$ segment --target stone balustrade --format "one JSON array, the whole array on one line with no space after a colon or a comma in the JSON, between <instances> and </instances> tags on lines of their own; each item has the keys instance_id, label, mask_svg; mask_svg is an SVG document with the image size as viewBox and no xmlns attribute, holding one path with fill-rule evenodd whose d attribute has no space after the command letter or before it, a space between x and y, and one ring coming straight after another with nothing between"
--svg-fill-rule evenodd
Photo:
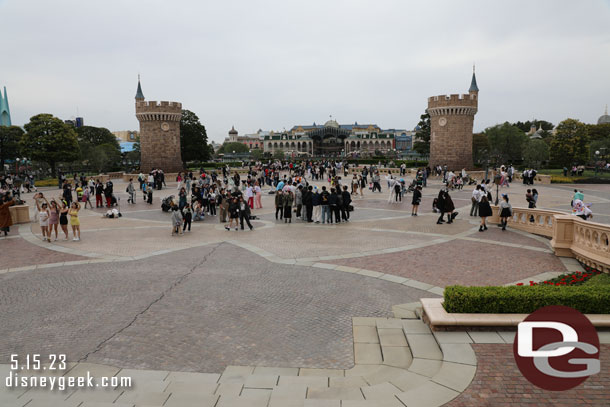
<instances>
[{"instance_id":1,"label":"stone balustrade","mask_svg":"<svg viewBox=\"0 0 610 407\"><path fill-rule=\"evenodd\" d=\"M551 246L557 256L575 258L585 264L601 271L610 272L610 248L609 244L610 234L610 225L583 220L578 217L557 211L514 207L512 217L508 219L508 227L551 238ZM490 223L500 223L498 206L492 206L493 215L488 219Z\"/></svg>"}]
</instances>

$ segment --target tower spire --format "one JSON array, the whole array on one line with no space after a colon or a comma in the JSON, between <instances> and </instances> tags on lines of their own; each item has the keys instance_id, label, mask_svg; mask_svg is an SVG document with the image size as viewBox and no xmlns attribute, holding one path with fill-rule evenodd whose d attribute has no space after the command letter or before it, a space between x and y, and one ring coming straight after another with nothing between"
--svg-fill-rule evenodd
<instances>
[{"instance_id":1,"label":"tower spire","mask_svg":"<svg viewBox=\"0 0 610 407\"><path fill-rule=\"evenodd\" d=\"M473 71L470 88L469 87L469 92L479 92L479 87L478 89L475 72L475 66L473 62Z\"/></svg>"},{"instance_id":2,"label":"tower spire","mask_svg":"<svg viewBox=\"0 0 610 407\"><path fill-rule=\"evenodd\" d=\"M11 126L11 121L10 112L7 94L6 87L4 87L4 98L0 92L0 126Z\"/></svg>"},{"instance_id":3,"label":"tower spire","mask_svg":"<svg viewBox=\"0 0 610 407\"><path fill-rule=\"evenodd\" d=\"M142 91L140 81L140 74L138 74L138 81L137 92L135 97L136 101L140 101L139 100L143 101L145 98Z\"/></svg>"}]
</instances>

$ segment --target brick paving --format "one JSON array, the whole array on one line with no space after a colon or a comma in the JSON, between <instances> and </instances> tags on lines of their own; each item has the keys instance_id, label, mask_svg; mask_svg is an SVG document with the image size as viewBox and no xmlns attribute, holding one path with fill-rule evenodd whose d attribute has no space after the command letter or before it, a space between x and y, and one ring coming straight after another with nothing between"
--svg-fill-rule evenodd
<instances>
[{"instance_id":1,"label":"brick paving","mask_svg":"<svg viewBox=\"0 0 610 407\"><path fill-rule=\"evenodd\" d=\"M86 257L70 254L62 253L47 249L34 245L19 237L0 240L0 269L5 269L28 266L52 263L57 263L71 261L87 260ZM59 231L59 238L62 239L63 232ZM11 231L16 230L18 228L11 228Z\"/></svg>"},{"instance_id":2,"label":"brick paving","mask_svg":"<svg viewBox=\"0 0 610 407\"><path fill-rule=\"evenodd\" d=\"M423 296L429 297L433 294L395 283L337 271L271 263L247 250L225 243L219 246L198 248L194 251L180 251L140 261L81 265L0 275L0 303L13 311L0 313L0 323L4 332L0 347L0 360L6 364L11 353L68 353L70 361L87 357L87 361L125 367L209 372L221 372L228 365L249 365L348 368L353 365L351 316L391 317L391 305L414 301Z\"/></svg>"},{"instance_id":3,"label":"brick paving","mask_svg":"<svg viewBox=\"0 0 610 407\"><path fill-rule=\"evenodd\" d=\"M481 233L477 231L467 236L469 237L503 243L509 243L550 250L550 245L533 238L527 237L522 234L510 230L510 225L505 232L495 225L489 227L488 231Z\"/></svg>"},{"instance_id":4,"label":"brick paving","mask_svg":"<svg viewBox=\"0 0 610 407\"><path fill-rule=\"evenodd\" d=\"M535 405L541 407L568 407L585 406L608 407L610 400L610 345L601 345L600 356L602 369L600 373L590 377L582 384L571 390L558 392L547 391L536 387L526 380L519 371L513 357L512 345L480 344L472 345L477 356L478 364L475 378L465 392L449 403L444 407L469 407L473 406L506 407L529 405Z\"/></svg>"},{"instance_id":5,"label":"brick paving","mask_svg":"<svg viewBox=\"0 0 610 407\"><path fill-rule=\"evenodd\" d=\"M413 279L442 287L453 284L472 285L502 285L544 272L566 270L564 266L559 259L552 254L523 249L469 241L457 240L436 245L433 250L428 247L395 253L362 257L358 258L359 266L367 269L396 275ZM325 261L334 264L350 266L350 259Z\"/></svg>"}]
</instances>

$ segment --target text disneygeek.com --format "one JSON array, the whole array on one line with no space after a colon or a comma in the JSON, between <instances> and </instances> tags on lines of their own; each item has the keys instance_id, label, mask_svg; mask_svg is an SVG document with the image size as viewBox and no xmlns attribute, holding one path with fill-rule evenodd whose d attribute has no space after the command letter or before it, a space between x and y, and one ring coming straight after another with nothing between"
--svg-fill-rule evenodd
<instances>
[{"instance_id":1,"label":"text disneygeek.com","mask_svg":"<svg viewBox=\"0 0 610 407\"><path fill-rule=\"evenodd\" d=\"M100 377L92 377L89 371L85 376L28 376L17 373L11 371L5 379L5 386L8 388L46 388L50 390L57 390L62 391L66 389L79 388L129 388L132 384L131 377L108 377L104 376Z\"/></svg>"}]
</instances>

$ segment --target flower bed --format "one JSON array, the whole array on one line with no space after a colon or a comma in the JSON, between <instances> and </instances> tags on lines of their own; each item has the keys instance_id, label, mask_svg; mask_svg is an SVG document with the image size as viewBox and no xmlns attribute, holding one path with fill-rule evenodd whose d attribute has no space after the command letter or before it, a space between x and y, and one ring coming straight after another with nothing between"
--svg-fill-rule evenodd
<instances>
[{"instance_id":1,"label":"flower bed","mask_svg":"<svg viewBox=\"0 0 610 407\"><path fill-rule=\"evenodd\" d=\"M537 283L533 281L529 281L529 286L541 285L562 286L577 286L581 285L585 283L593 277L602 273L601 271L585 266L585 272L573 272L561 275L552 279ZM525 284L524 283L519 283L515 285L521 286Z\"/></svg>"}]
</instances>

